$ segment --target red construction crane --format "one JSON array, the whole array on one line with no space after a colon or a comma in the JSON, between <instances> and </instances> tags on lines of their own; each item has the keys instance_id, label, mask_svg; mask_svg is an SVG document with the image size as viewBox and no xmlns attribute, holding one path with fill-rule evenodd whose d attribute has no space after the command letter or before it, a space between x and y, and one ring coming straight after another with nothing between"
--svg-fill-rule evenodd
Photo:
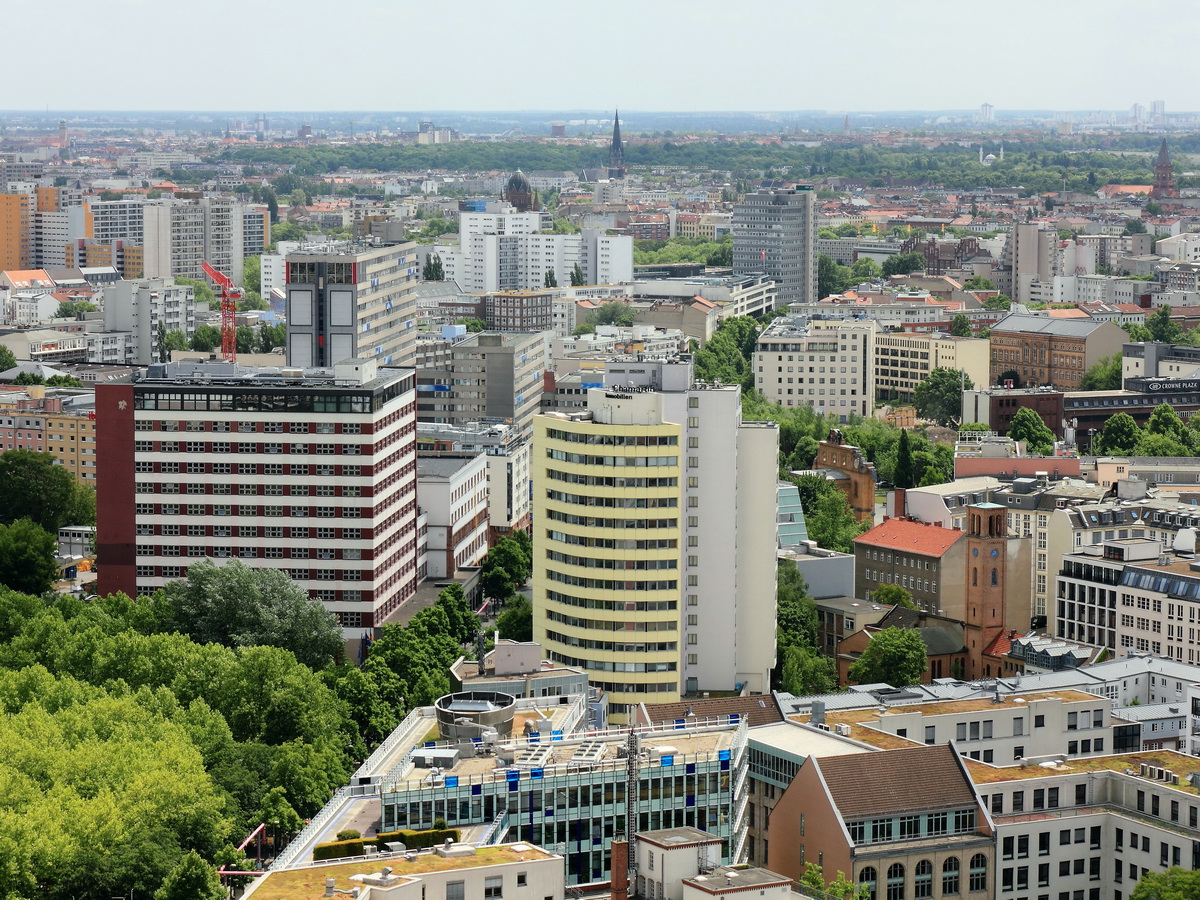
<instances>
[{"instance_id":1,"label":"red construction crane","mask_svg":"<svg viewBox=\"0 0 1200 900\"><path fill-rule=\"evenodd\" d=\"M228 276L213 267L206 261L201 261L202 269L209 278L221 288L221 311L222 357L232 362L236 362L236 322L237 302L243 298L242 289L234 284Z\"/></svg>"}]
</instances>

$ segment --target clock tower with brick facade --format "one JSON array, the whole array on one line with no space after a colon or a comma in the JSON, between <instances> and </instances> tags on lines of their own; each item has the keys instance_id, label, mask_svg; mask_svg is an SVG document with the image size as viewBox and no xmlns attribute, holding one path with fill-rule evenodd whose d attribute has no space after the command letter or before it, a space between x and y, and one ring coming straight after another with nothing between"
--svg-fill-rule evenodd
<instances>
[{"instance_id":1,"label":"clock tower with brick facade","mask_svg":"<svg viewBox=\"0 0 1200 900\"><path fill-rule=\"evenodd\" d=\"M970 505L967 510L965 631L964 637L967 651L967 680L983 678L982 661L984 650L1005 630L1006 608L1007 513L1004 506L988 502Z\"/></svg>"}]
</instances>

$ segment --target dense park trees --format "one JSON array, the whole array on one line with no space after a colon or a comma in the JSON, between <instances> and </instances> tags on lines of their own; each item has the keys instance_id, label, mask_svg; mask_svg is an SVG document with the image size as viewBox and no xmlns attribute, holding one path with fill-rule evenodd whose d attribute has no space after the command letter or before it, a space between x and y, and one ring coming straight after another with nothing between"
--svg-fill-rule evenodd
<instances>
[{"instance_id":1,"label":"dense park trees","mask_svg":"<svg viewBox=\"0 0 1200 900\"><path fill-rule=\"evenodd\" d=\"M775 167L790 167L794 177L841 176L884 183L879 174L885 171L898 180L938 183L952 189L1019 186L1032 194L1064 190L1094 192L1097 185L1111 183L1149 183L1154 159L1150 154L1118 155L1117 150L1157 150L1156 135L1133 134L1107 139L1104 149L1080 150L1054 136L1007 145L1005 159L981 170L975 149L949 141L934 148L914 141L910 144L849 146L826 144L808 147L798 142L749 140L638 143L626 147L626 161L631 167L658 166L730 171L735 179L757 177ZM290 166L289 174L274 179L273 193L287 197L294 189L320 185L312 178L344 167L356 171L423 171L441 169L464 171L553 169L578 171L603 166L606 148L599 143L570 146L536 143L463 141L440 145L361 144L287 147L257 146L226 152L223 161ZM1172 152L1200 152L1200 136L1186 135L1172 140Z\"/></svg>"}]
</instances>

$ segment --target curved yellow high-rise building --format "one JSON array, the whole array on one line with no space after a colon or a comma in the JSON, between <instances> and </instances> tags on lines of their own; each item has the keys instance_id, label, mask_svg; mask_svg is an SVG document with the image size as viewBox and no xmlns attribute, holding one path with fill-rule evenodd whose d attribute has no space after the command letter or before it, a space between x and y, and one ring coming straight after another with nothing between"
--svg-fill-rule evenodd
<instances>
[{"instance_id":1,"label":"curved yellow high-rise building","mask_svg":"<svg viewBox=\"0 0 1200 900\"><path fill-rule=\"evenodd\" d=\"M537 416L534 421L534 556L535 637L550 659L588 670L593 684L609 693L611 719L622 724L635 704L680 700L681 599L682 425L664 421L662 396L656 392L590 391L588 412Z\"/></svg>"}]
</instances>

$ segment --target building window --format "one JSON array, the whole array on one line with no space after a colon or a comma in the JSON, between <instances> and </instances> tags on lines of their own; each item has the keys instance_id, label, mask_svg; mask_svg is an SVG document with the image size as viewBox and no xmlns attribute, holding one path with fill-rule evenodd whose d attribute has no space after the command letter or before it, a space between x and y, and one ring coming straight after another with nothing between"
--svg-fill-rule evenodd
<instances>
[{"instance_id":1,"label":"building window","mask_svg":"<svg viewBox=\"0 0 1200 900\"><path fill-rule=\"evenodd\" d=\"M958 859L955 857L950 857L943 863L943 874L942 893L948 895L958 894L960 891L960 868Z\"/></svg>"},{"instance_id":2,"label":"building window","mask_svg":"<svg viewBox=\"0 0 1200 900\"><path fill-rule=\"evenodd\" d=\"M899 863L894 863L889 868L887 873L886 890L885 900L904 900L905 892L905 869L903 865Z\"/></svg>"},{"instance_id":3,"label":"building window","mask_svg":"<svg viewBox=\"0 0 1200 900\"><path fill-rule=\"evenodd\" d=\"M923 860L917 864L915 871L914 892L915 900L929 900L933 895L933 864L927 860Z\"/></svg>"},{"instance_id":4,"label":"building window","mask_svg":"<svg viewBox=\"0 0 1200 900\"><path fill-rule=\"evenodd\" d=\"M491 900L491 898L501 898L503 894L502 886L503 882L502 876L490 876L485 878L484 895L485 900Z\"/></svg>"},{"instance_id":5,"label":"building window","mask_svg":"<svg viewBox=\"0 0 1200 900\"><path fill-rule=\"evenodd\" d=\"M987 858L982 854L977 854L971 857L969 875L969 890L972 892L987 891Z\"/></svg>"},{"instance_id":6,"label":"building window","mask_svg":"<svg viewBox=\"0 0 1200 900\"><path fill-rule=\"evenodd\" d=\"M453 881L446 884L445 900L465 900L465 881Z\"/></svg>"},{"instance_id":7,"label":"building window","mask_svg":"<svg viewBox=\"0 0 1200 900\"><path fill-rule=\"evenodd\" d=\"M864 896L864 900L877 900L877 881L876 870L872 867L866 867L860 871L859 881L860 887Z\"/></svg>"}]
</instances>

